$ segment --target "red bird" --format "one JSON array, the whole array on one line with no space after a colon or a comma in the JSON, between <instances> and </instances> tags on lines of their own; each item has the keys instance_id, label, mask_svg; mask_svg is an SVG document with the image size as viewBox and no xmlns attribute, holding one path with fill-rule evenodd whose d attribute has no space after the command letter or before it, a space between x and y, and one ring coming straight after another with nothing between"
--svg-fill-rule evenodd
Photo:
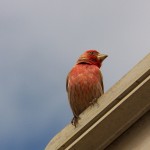
<instances>
[{"instance_id":1,"label":"red bird","mask_svg":"<svg viewBox=\"0 0 150 150\"><path fill-rule=\"evenodd\" d=\"M66 86L66 90L67 90L69 102L74 116L71 122L76 128L76 124L77 126L79 116L83 111L100 97L104 92L103 82L103 78L101 73L99 69L101 67L103 60L108 56L103 54L102 54L95 50L87 50L81 55L77 61L76 65L72 68L67 77Z\"/></svg>"}]
</instances>

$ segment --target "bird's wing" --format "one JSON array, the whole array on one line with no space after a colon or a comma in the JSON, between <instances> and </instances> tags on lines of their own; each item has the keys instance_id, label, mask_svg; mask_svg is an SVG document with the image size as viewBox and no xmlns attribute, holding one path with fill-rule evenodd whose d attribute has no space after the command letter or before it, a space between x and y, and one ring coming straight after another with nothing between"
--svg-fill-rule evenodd
<instances>
[{"instance_id":1,"label":"bird's wing","mask_svg":"<svg viewBox=\"0 0 150 150\"><path fill-rule=\"evenodd\" d=\"M102 89L103 94L104 93L104 89L103 78L101 71L100 72L100 82Z\"/></svg>"},{"instance_id":2,"label":"bird's wing","mask_svg":"<svg viewBox=\"0 0 150 150\"><path fill-rule=\"evenodd\" d=\"M69 74L66 79L66 90L68 93L68 80Z\"/></svg>"}]
</instances>

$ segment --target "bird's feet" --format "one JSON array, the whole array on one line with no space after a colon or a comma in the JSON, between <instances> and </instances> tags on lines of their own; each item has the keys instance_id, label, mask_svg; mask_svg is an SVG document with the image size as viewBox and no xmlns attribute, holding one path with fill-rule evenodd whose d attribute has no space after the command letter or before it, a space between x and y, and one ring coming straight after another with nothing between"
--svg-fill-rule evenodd
<instances>
[{"instance_id":1,"label":"bird's feet","mask_svg":"<svg viewBox=\"0 0 150 150\"><path fill-rule=\"evenodd\" d=\"M91 106L94 106L95 102L98 106L97 99L99 98L94 98L90 103Z\"/></svg>"},{"instance_id":2,"label":"bird's feet","mask_svg":"<svg viewBox=\"0 0 150 150\"><path fill-rule=\"evenodd\" d=\"M80 117L78 116L74 116L71 121L71 124L76 127L78 123L78 119L80 119Z\"/></svg>"}]
</instances>

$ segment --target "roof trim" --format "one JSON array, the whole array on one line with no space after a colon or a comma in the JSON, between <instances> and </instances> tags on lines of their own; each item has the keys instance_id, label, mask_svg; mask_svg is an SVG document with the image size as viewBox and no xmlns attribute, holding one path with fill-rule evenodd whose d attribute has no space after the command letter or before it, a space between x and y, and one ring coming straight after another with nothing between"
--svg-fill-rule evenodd
<instances>
[{"instance_id":1,"label":"roof trim","mask_svg":"<svg viewBox=\"0 0 150 150\"><path fill-rule=\"evenodd\" d=\"M148 91L150 86L150 54L149 54L140 62L109 90L105 94L99 98L97 103L92 107L87 108L80 116L79 125L75 128L70 124L68 125L51 140L47 146L45 150L58 149L58 150L69 149L79 149L77 150L84 149L103 149L106 147L138 119L146 112L150 109L150 92Z\"/></svg>"}]
</instances>

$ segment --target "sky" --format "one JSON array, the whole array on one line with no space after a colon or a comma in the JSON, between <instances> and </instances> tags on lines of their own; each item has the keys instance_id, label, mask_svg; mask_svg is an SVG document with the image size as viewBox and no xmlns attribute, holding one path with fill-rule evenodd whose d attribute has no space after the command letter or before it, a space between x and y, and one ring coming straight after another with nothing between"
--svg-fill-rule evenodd
<instances>
[{"instance_id":1,"label":"sky","mask_svg":"<svg viewBox=\"0 0 150 150\"><path fill-rule=\"evenodd\" d=\"M0 149L7 150L43 150L51 139L69 123L72 117L72 113L68 101L65 87L67 74L74 65L80 55L87 49L95 49L109 56L103 63L102 70L104 81L105 91L107 91L131 69L150 52L150 0L115 0L111 1L101 0L75 0L77 1L66 0L0 0Z\"/></svg>"}]
</instances>

